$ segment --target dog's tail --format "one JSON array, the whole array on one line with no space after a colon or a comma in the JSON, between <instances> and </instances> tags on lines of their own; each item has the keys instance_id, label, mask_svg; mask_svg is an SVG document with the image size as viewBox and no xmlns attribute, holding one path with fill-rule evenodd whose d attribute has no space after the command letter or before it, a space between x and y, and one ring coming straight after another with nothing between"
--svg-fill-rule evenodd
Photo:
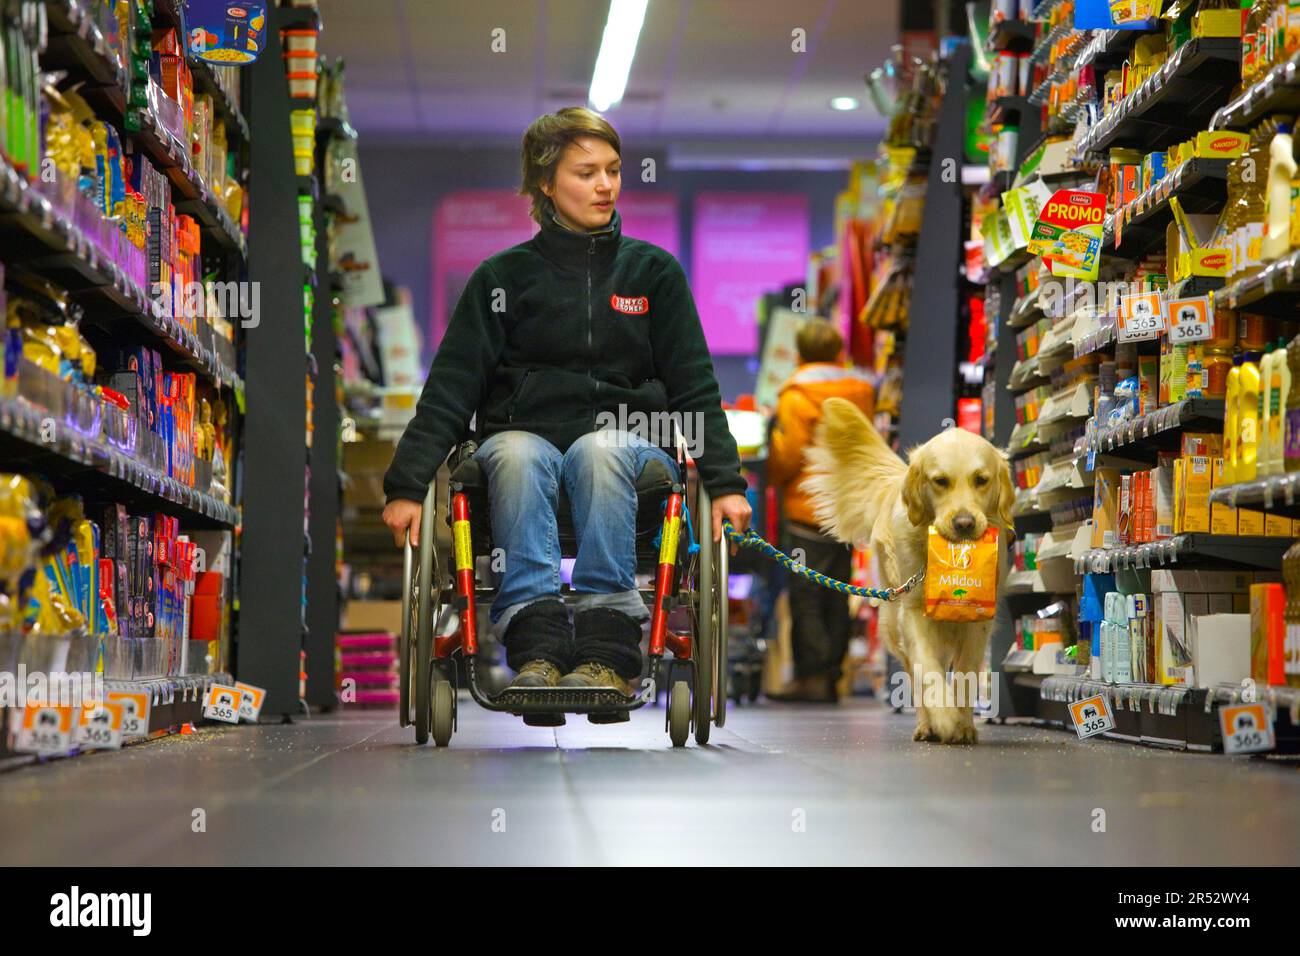
<instances>
[{"instance_id":1,"label":"dog's tail","mask_svg":"<svg viewBox=\"0 0 1300 956\"><path fill-rule=\"evenodd\" d=\"M814 513L823 529L841 541L862 546L867 542L880 512L898 498L908 466L893 452L860 409L846 399L830 398L822 404L822 419L815 432L814 442L805 452L807 475L800 487L809 497Z\"/></svg>"}]
</instances>

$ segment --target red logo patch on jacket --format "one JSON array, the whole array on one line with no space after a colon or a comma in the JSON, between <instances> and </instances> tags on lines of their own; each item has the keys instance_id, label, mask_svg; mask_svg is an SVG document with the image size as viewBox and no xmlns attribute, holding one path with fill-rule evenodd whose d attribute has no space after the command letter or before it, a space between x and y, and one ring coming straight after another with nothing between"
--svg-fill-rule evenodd
<instances>
[{"instance_id":1,"label":"red logo patch on jacket","mask_svg":"<svg viewBox=\"0 0 1300 956\"><path fill-rule=\"evenodd\" d=\"M649 307L648 298L644 296L638 297L628 297L612 295L610 302L613 309L624 314L634 315L647 314Z\"/></svg>"}]
</instances>

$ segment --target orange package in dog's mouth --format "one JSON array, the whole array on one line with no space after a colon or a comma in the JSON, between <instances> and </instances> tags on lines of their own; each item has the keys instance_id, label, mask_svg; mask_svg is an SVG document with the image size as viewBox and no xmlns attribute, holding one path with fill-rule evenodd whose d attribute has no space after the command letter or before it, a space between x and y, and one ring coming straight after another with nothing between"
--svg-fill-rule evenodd
<instances>
[{"instance_id":1,"label":"orange package in dog's mouth","mask_svg":"<svg viewBox=\"0 0 1300 956\"><path fill-rule=\"evenodd\" d=\"M932 526L928 530L928 555L925 579L925 615L931 619L952 622L971 622L991 619L996 611L998 560L998 529L990 527L978 541L960 542L949 541Z\"/></svg>"}]
</instances>

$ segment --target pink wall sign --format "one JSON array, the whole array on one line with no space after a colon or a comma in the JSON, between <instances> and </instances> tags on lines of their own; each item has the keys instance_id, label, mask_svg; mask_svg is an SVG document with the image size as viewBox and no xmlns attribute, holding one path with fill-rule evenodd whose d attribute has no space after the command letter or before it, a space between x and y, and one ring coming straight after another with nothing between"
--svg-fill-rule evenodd
<instances>
[{"instance_id":1,"label":"pink wall sign","mask_svg":"<svg viewBox=\"0 0 1300 956\"><path fill-rule=\"evenodd\" d=\"M680 234L677 196L671 193L651 192L630 192L626 190L619 195L618 208L622 222L623 235L649 242L664 249L676 257L680 257Z\"/></svg>"},{"instance_id":2,"label":"pink wall sign","mask_svg":"<svg viewBox=\"0 0 1300 956\"><path fill-rule=\"evenodd\" d=\"M435 351L468 278L480 263L492 255L530 238L536 228L529 215L528 200L508 189L458 191L445 196L435 209L433 236L433 306L425 349L428 355Z\"/></svg>"},{"instance_id":3,"label":"pink wall sign","mask_svg":"<svg viewBox=\"0 0 1300 956\"><path fill-rule=\"evenodd\" d=\"M800 193L758 192L702 192L696 196L694 209L692 287L710 351L716 354L753 354L757 346L756 302L762 295L806 278L810 241L810 222L807 195Z\"/></svg>"}]
</instances>

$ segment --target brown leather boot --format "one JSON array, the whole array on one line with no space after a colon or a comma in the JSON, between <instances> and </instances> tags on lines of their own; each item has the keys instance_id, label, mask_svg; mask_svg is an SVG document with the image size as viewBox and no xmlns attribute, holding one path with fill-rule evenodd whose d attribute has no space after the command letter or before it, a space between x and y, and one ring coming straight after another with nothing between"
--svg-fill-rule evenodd
<instances>
[{"instance_id":1,"label":"brown leather boot","mask_svg":"<svg viewBox=\"0 0 1300 956\"><path fill-rule=\"evenodd\" d=\"M804 677L796 677L779 690L766 694L769 700L786 703L801 703L834 704L839 702L834 680L829 675L815 675Z\"/></svg>"}]
</instances>

